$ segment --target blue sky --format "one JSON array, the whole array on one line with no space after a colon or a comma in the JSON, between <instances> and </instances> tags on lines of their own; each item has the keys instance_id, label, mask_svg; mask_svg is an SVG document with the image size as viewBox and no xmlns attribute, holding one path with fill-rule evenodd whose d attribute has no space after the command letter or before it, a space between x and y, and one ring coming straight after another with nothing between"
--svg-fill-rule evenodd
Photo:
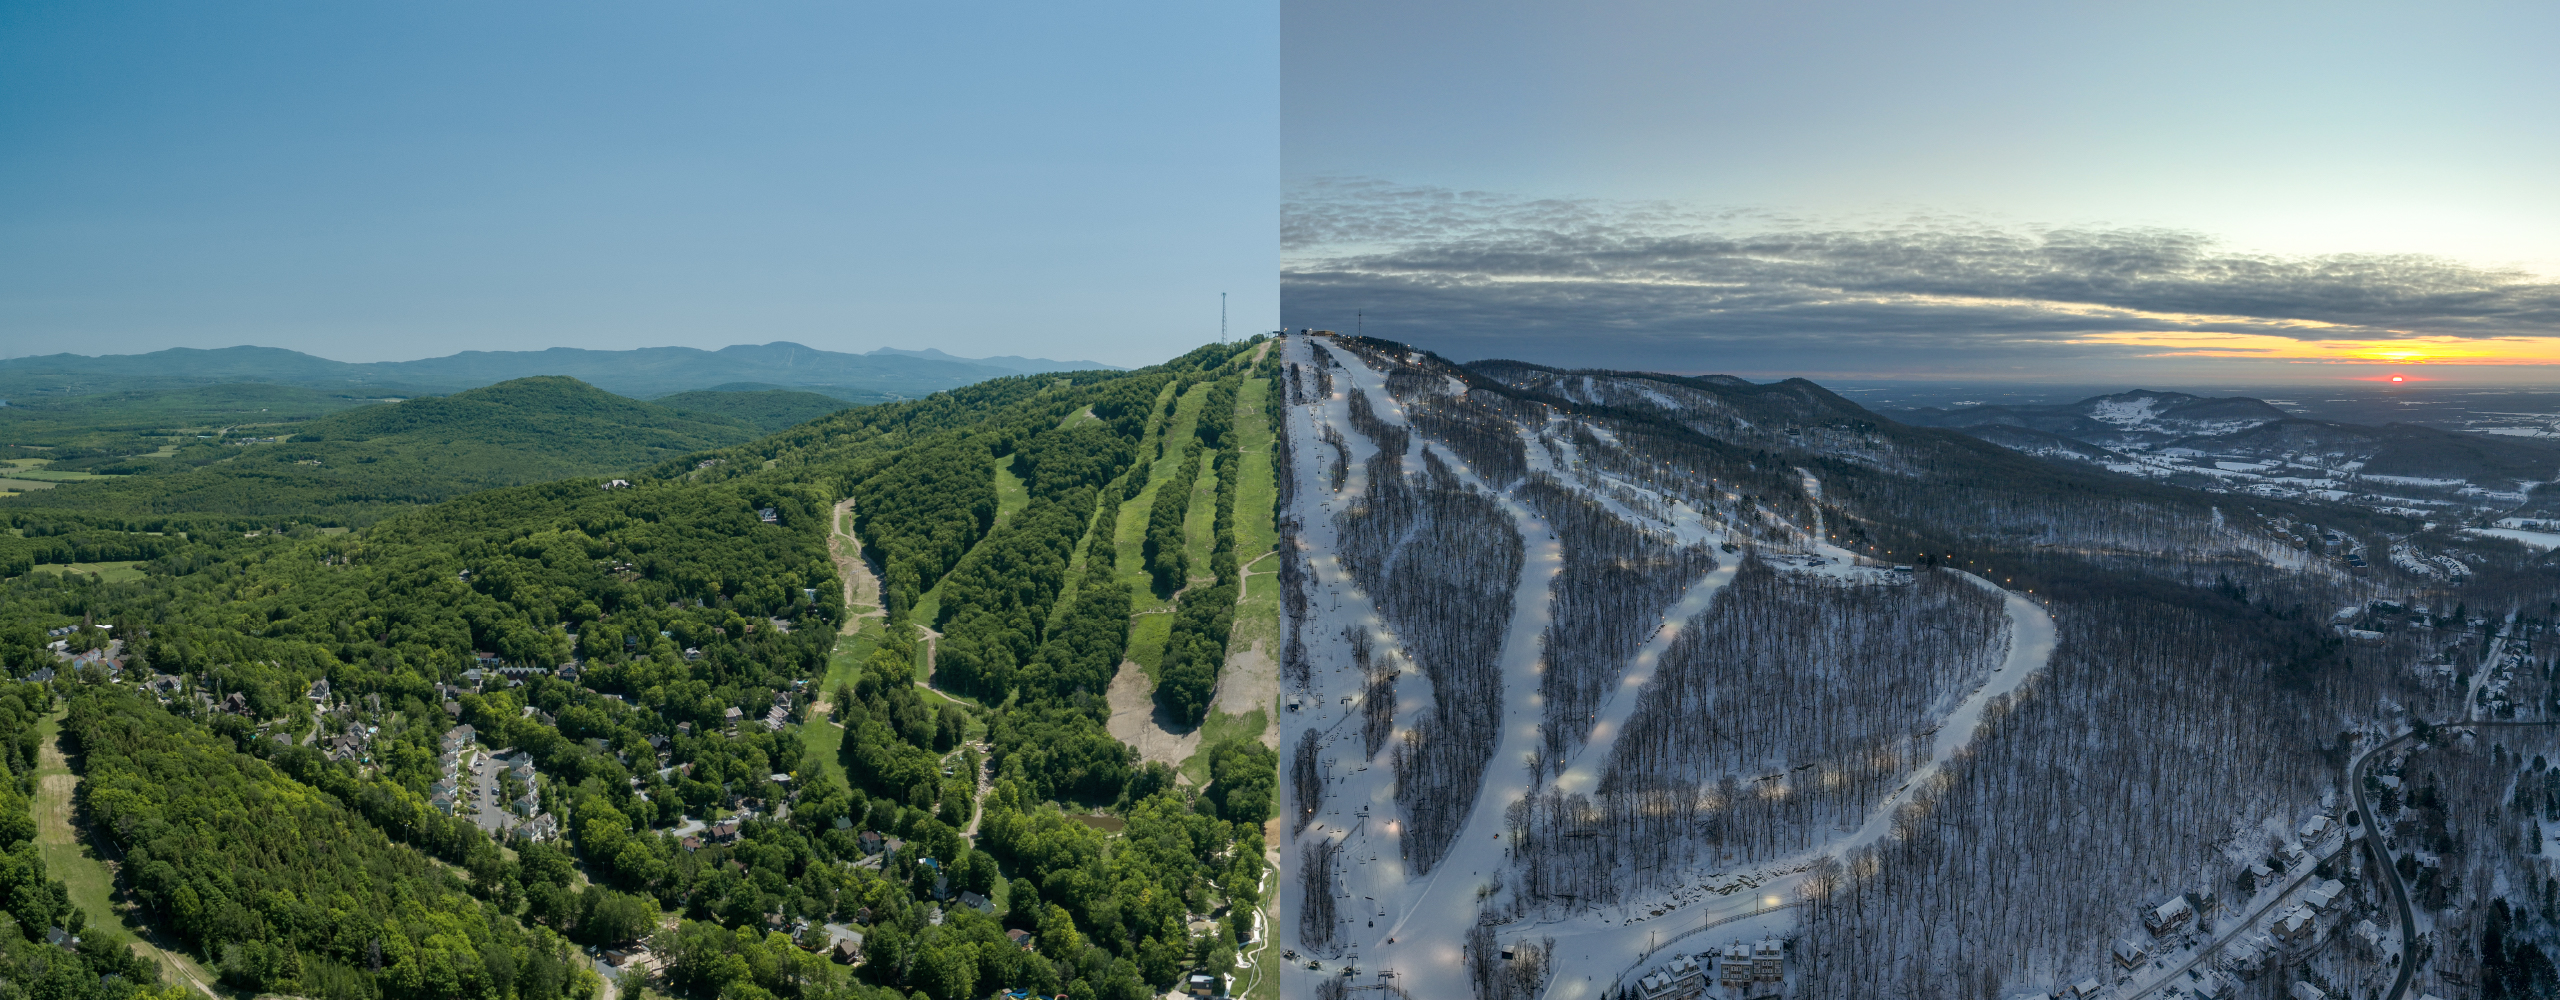
<instances>
[{"instance_id":1,"label":"blue sky","mask_svg":"<svg viewBox=\"0 0 2560 1000\"><path fill-rule=\"evenodd\" d=\"M948 5L437 2L433 4L27 2L0 22L0 263L0 356L264 344L353 361L418 358L471 350L796 342L839 351L889 346L1147 363L1216 337L1220 291L1240 336L1276 321L1277 11L1273 4Z\"/></svg>"},{"instance_id":2,"label":"blue sky","mask_svg":"<svg viewBox=\"0 0 2560 1000\"><path fill-rule=\"evenodd\" d=\"M2548 56L2560 9L2548 4L2171 3L2140 5L1617 2L1599 5L1291 0L1283 10L1284 322L1367 329L1455 354L1779 375L2081 378L2105 372L2202 372L2324 379L2388 364L2431 364L2548 380L2560 355L2559 61Z\"/></svg>"}]
</instances>

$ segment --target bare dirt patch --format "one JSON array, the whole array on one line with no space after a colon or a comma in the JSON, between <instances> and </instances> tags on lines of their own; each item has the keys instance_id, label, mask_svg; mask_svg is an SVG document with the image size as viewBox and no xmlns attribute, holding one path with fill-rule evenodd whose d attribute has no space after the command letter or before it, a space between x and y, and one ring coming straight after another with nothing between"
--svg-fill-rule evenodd
<instances>
[{"instance_id":1,"label":"bare dirt patch","mask_svg":"<svg viewBox=\"0 0 2560 1000\"><path fill-rule=\"evenodd\" d=\"M1136 749L1143 761L1156 761L1177 767L1197 751L1201 736L1197 729L1178 733L1171 726L1172 721L1152 699L1153 682L1135 661L1124 660L1108 691L1108 702L1112 711L1107 727L1111 735Z\"/></svg>"},{"instance_id":2,"label":"bare dirt patch","mask_svg":"<svg viewBox=\"0 0 2560 1000\"><path fill-rule=\"evenodd\" d=\"M1266 648L1266 640L1256 639L1244 650L1231 650L1212 699L1217 711L1241 717L1260 708L1267 717L1277 717L1279 687L1277 663ZM1260 739L1267 746L1278 749L1278 726L1265 726Z\"/></svg>"}]
</instances>

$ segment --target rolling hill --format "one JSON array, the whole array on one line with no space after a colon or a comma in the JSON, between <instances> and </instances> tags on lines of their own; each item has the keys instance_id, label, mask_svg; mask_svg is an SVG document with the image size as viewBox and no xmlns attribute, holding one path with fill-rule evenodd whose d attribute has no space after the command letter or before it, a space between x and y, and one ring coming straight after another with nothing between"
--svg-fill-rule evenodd
<instances>
[{"instance_id":1,"label":"rolling hill","mask_svg":"<svg viewBox=\"0 0 2560 1000\"><path fill-rule=\"evenodd\" d=\"M610 351L558 348L539 351L471 352L405 362L345 363L278 348L173 349L137 355L85 356L65 353L0 360L0 384L36 389L58 380L87 386L89 392L113 387L116 379L176 379L197 382L346 383L376 387L375 396L453 391L538 375L569 376L614 393L642 398L708 388L724 383L755 382L811 391L858 403L917 397L1002 376L1049 371L1105 369L1101 363L1008 357L972 361L933 351L878 350L865 354L833 352L780 341L761 345L734 345L711 352L682 346Z\"/></svg>"},{"instance_id":2,"label":"rolling hill","mask_svg":"<svg viewBox=\"0 0 2560 1000\"><path fill-rule=\"evenodd\" d=\"M277 435L239 434L202 438L164 457L128 461L115 469L129 474L67 483L0 501L7 505L130 515L215 514L298 517L325 523L366 523L401 507L437 502L483 489L634 469L674 457L746 441L761 432L754 424L731 416L685 412L604 392L575 379L536 376L443 397L429 397L341 412L296 425Z\"/></svg>"}]
</instances>

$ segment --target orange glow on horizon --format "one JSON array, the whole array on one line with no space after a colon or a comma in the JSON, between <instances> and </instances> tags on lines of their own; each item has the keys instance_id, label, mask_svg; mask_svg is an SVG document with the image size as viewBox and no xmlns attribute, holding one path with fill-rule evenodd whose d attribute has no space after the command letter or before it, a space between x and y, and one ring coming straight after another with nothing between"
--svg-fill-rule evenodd
<instances>
[{"instance_id":1,"label":"orange glow on horizon","mask_svg":"<svg viewBox=\"0 0 2560 1000\"><path fill-rule=\"evenodd\" d=\"M2242 359L2303 363L2413 365L2438 364L2489 365L2560 365L2560 337L2463 338L2435 335L2385 339L2303 339L2270 335L2203 331L2089 333L2072 339L2069 343L2155 349L2140 356Z\"/></svg>"}]
</instances>

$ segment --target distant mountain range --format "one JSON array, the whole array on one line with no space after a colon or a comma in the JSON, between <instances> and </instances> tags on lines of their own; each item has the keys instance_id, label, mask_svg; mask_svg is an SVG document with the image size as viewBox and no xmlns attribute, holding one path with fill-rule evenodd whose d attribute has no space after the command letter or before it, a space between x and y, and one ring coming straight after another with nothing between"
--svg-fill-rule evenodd
<instances>
[{"instance_id":1,"label":"distant mountain range","mask_svg":"<svg viewBox=\"0 0 2560 1000\"><path fill-rule=\"evenodd\" d=\"M531 376L570 376L618 395L645 398L703 389L786 389L813 392L856 403L915 397L999 377L1032 373L1112 368L1097 362L1014 357L967 359L932 350L879 349L864 355L832 352L787 342L734 346L712 351L681 346L611 351L559 348L540 351L472 352L406 362L344 363L284 349L243 346L210 350L181 348L136 355L85 356L67 353L0 360L0 383L10 391L94 392L115 390L130 380L173 380L196 383L262 382L346 386L393 395L448 393Z\"/></svg>"},{"instance_id":2,"label":"distant mountain range","mask_svg":"<svg viewBox=\"0 0 2560 1000\"><path fill-rule=\"evenodd\" d=\"M2268 492L2356 494L2386 486L2397 494L2457 497L2464 491L2517 494L2560 479L2560 441L2451 431L2404 422L2375 426L2304 419L2254 397L2200 397L2184 393L2135 390L2056 405L1993 405L1883 410L1884 414L1905 424L1949 428L2020 452L2098 464L2147 476L2208 476L2226 485ZM2387 506L2407 506L2396 499L2386 498Z\"/></svg>"}]
</instances>

